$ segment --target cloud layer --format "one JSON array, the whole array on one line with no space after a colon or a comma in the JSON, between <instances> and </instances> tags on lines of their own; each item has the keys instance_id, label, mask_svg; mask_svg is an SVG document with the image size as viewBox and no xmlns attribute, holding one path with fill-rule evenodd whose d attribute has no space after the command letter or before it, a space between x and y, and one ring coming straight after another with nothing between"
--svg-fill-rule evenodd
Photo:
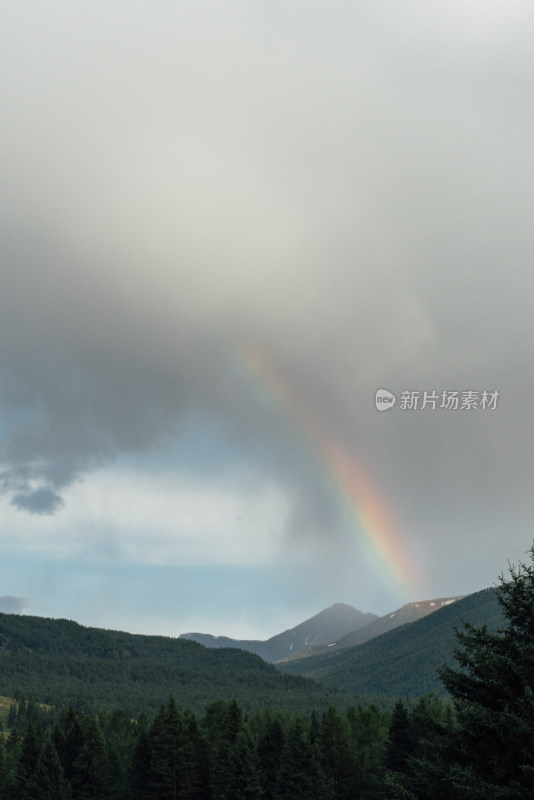
<instances>
[{"instance_id":1,"label":"cloud layer","mask_svg":"<svg viewBox=\"0 0 534 800\"><path fill-rule=\"evenodd\" d=\"M483 543L491 570L506 551L501 536L505 529L519 555L528 547L533 509L528 474L532 457L531 424L532 261L533 113L530 98L534 13L527 2L451 3L443 10L415 4L341 2L297 4L155 4L148 15L141 6L52 3L27 15L12 4L5 27L2 180L0 195L0 337L1 483L6 501L21 512L60 518L70 491L99 470L131 457L145 462L148 477L155 452L171 451L177 476L224 485L229 476L257 498L274 488L287 547L303 542L323 553L321 541L341 543L339 506L325 482L321 453L311 456L309 437L296 412L274 407L266 386L247 379L242 353L268 358L303 408L362 463L387 502L414 560L420 557L436 580L442 562L457 570L459 547L473 571ZM373 391L381 385L393 390L499 390L497 411L376 414Z\"/></svg>"}]
</instances>

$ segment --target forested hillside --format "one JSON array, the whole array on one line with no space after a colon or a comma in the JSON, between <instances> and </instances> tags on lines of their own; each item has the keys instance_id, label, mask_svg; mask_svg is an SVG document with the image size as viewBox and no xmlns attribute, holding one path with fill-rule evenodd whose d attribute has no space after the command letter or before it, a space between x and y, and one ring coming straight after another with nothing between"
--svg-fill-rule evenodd
<instances>
[{"instance_id":1,"label":"forested hillside","mask_svg":"<svg viewBox=\"0 0 534 800\"><path fill-rule=\"evenodd\" d=\"M191 641L158 636L145 636L84 627L74 622L16 615L0 614L0 695L15 696L22 691L44 703L55 705L73 705L78 709L111 709L119 707L131 717L143 711L154 712L162 701L172 693L181 707L199 711L215 700L236 698L246 710L267 707L287 710L324 709L333 703L346 708L350 700L307 679L282 675L258 656L236 649L211 650Z\"/></svg>"},{"instance_id":2,"label":"forested hillside","mask_svg":"<svg viewBox=\"0 0 534 800\"><path fill-rule=\"evenodd\" d=\"M421 619L398 628L355 647L277 665L285 674L304 675L311 677L327 686L362 695L397 697L418 697L429 692L446 693L437 671L442 663L453 663L456 644L454 629L463 619L475 625L487 624L490 630L494 630L504 621L495 590L488 589L468 596Z\"/></svg>"}]
</instances>

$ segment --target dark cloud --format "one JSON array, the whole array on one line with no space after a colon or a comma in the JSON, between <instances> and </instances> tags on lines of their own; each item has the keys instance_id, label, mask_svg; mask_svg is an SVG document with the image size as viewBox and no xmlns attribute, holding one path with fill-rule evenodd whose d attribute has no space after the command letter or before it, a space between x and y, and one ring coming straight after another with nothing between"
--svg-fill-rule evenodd
<instances>
[{"instance_id":1,"label":"dark cloud","mask_svg":"<svg viewBox=\"0 0 534 800\"><path fill-rule=\"evenodd\" d=\"M51 489L43 487L24 494L20 493L13 496L11 502L17 509L28 511L35 514L47 515L56 513L63 505L63 499Z\"/></svg>"},{"instance_id":2,"label":"dark cloud","mask_svg":"<svg viewBox=\"0 0 534 800\"><path fill-rule=\"evenodd\" d=\"M219 430L227 447L208 454L199 468L229 470L244 463L284 484L295 499L292 528L322 536L339 525L339 509L325 478L328 466L304 418L312 419L332 441L342 442L377 482L409 538L428 555L462 546L466 529L480 542L490 533L495 543L507 514L518 541L525 540L533 509L529 487L531 370L532 208L534 175L531 145L534 124L527 77L534 65L527 29L533 29L534 17L521 3L511 3L506 13L454 2L443 13L410 3L402 8L310 3L304 15L285 15L278 4L261 13L239 3L232 18L216 14L211 24L183 5L165 26L155 10L148 23L130 11L126 31L120 3L101 20L97 9L67 16L58 27L44 17L38 40L14 12L10 21L14 41L23 40L39 69L6 70L11 89L6 125L9 160L4 166L0 340L3 487L16 508L47 514L59 513L65 490L96 467L127 453L144 454L172 442L190 441L203 426ZM372 400L377 386L400 390L499 390L501 398L495 413L375 413ZM273 374L254 374L243 360L244 350L269 358ZM268 380L289 386L291 397L279 398Z\"/></svg>"}]
</instances>

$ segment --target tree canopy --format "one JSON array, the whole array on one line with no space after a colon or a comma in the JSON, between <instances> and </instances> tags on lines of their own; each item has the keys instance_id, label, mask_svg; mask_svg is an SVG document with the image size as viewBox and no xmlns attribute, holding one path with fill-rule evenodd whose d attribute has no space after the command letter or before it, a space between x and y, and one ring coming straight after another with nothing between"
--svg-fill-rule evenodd
<instances>
[{"instance_id":1,"label":"tree canopy","mask_svg":"<svg viewBox=\"0 0 534 800\"><path fill-rule=\"evenodd\" d=\"M501 575L497 589L498 601L503 611L505 624L495 632L490 632L485 624L479 627L467 623L456 631L458 646L455 652L458 667L444 666L440 669L441 679L454 701L455 721L444 719L427 720L415 741L408 745L412 755L403 754L400 768L390 752L390 763L398 768L389 772L390 798L470 800L498 798L502 800L526 800L534 797L534 546L529 551L531 563L510 566L508 578ZM399 728L400 714L397 710L392 733Z\"/></svg>"}]
</instances>

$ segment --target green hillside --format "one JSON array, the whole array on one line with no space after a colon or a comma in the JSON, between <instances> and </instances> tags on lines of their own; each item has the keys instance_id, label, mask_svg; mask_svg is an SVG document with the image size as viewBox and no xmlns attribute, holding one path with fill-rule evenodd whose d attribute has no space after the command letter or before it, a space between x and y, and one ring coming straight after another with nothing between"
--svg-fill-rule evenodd
<instances>
[{"instance_id":1,"label":"green hillside","mask_svg":"<svg viewBox=\"0 0 534 800\"><path fill-rule=\"evenodd\" d=\"M51 705L73 705L81 710L120 708L133 717L141 711L153 712L172 693L180 707L201 710L216 700L235 698L245 710L265 707L304 712L313 708L324 709L333 704L343 708L349 705L349 698L321 687L310 680L283 675L256 655L235 649L211 650L191 641L160 636L146 636L84 627L74 622L27 616L0 614L0 695L12 697L21 692Z\"/></svg>"},{"instance_id":2,"label":"green hillside","mask_svg":"<svg viewBox=\"0 0 534 800\"><path fill-rule=\"evenodd\" d=\"M402 626L353 648L279 664L278 668L286 674L307 676L319 681L325 686L363 695L383 695L391 697L417 697L433 691L444 696L445 691L437 673L437 668L445 662L452 663L457 640L454 634L454 627L462 627L462 619L477 626L487 623L489 630L494 630L504 621L494 589L488 589L468 596L453 604L446 606L419 620Z\"/></svg>"}]
</instances>

